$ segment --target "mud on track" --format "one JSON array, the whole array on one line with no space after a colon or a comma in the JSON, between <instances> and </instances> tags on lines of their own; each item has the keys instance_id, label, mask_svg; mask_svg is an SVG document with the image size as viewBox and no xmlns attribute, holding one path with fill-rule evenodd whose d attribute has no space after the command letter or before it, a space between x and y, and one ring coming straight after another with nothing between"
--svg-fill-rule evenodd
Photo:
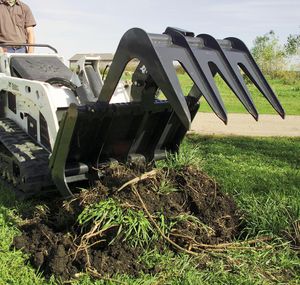
<instances>
[{"instance_id":1,"label":"mud on track","mask_svg":"<svg viewBox=\"0 0 300 285\"><path fill-rule=\"evenodd\" d=\"M124 273L137 277L141 271L147 273L155 273L156 269L147 267L142 263L138 261L146 246L130 243L130 237L126 237L119 225L100 231L94 236L89 235L90 239L85 238L96 226L93 220L84 225L79 224L78 217L84 209L91 208L98 203L110 199L116 202L124 212L129 209L143 213L155 231L149 233L149 239L148 248L155 248L162 251L166 248L178 253L181 248L192 251L201 251L201 244L212 245L231 241L238 233L240 221L240 215L232 198L222 193L216 183L204 173L192 167L185 167L177 170L159 169L150 175L144 175L144 179L139 181L131 181L143 174L140 169L132 169L120 165L102 169L103 178L93 188L81 191L70 201L57 200L48 201L43 205L23 213L23 223L19 226L22 234L14 239L13 246L29 254L31 263L35 268L39 268L47 278L53 275L62 280L68 280L80 272L84 272L91 268L96 270L101 276L112 276L117 273ZM161 236L154 223L160 227L162 224L160 219L163 214L164 223L170 225L169 231L164 230L165 237ZM129 180L129 185L118 191Z\"/></svg>"}]
</instances>

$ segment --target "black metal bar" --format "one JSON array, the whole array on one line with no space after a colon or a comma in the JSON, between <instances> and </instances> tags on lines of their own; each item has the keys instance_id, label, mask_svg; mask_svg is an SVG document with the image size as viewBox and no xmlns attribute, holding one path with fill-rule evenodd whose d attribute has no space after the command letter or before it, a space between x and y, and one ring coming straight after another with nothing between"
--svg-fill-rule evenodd
<instances>
[{"instance_id":1,"label":"black metal bar","mask_svg":"<svg viewBox=\"0 0 300 285\"><path fill-rule=\"evenodd\" d=\"M286 117L285 116L285 112L282 106L276 96L274 92L268 83L252 56L250 52L246 46L242 41L234 37L230 37L225 39L231 43L232 48L222 48L225 54L232 66L236 71L237 75L242 79L240 72L238 67L240 67L260 91L282 118Z\"/></svg>"},{"instance_id":2,"label":"black metal bar","mask_svg":"<svg viewBox=\"0 0 300 285\"><path fill-rule=\"evenodd\" d=\"M145 31L136 28L128 31L122 38L112 63L106 80L99 96L99 101L105 102L109 102L127 64L132 59L137 58L145 65L144 72L149 73L157 85L165 95L179 118L185 127L189 130L191 122L190 114L173 65L173 60L176 60L182 57L183 50L171 49L172 44L171 39L167 36L147 34Z\"/></svg>"},{"instance_id":3,"label":"black metal bar","mask_svg":"<svg viewBox=\"0 0 300 285\"><path fill-rule=\"evenodd\" d=\"M10 44L0 43L0 47L24 47L22 46L31 47L44 47L48 48L52 50L56 53L58 53L57 49L56 49L50 45L46 44L26 44L28 43L24 44Z\"/></svg>"},{"instance_id":4,"label":"black metal bar","mask_svg":"<svg viewBox=\"0 0 300 285\"><path fill-rule=\"evenodd\" d=\"M70 144L72 139L78 113L76 105L71 104L64 118L61 123L61 124L55 143L54 147L53 152L50 159L49 166L51 170L52 178L57 188L64 197L70 197L74 195L69 188L68 183L66 176L65 170L67 160L69 153Z\"/></svg>"},{"instance_id":5,"label":"black metal bar","mask_svg":"<svg viewBox=\"0 0 300 285\"><path fill-rule=\"evenodd\" d=\"M226 123L227 123L227 115L225 107L222 99L214 82L212 74L208 66L202 65L200 63L196 57L190 45L191 41L195 41L196 46L203 48L204 47L204 43L196 40L191 37L189 38L190 42L189 43L187 39L183 33L179 30L174 28L168 27L165 32L165 34L171 35L173 43L186 49L191 57L192 59L192 64L196 72L192 72L190 67L181 62L181 63L188 73L196 85L218 117Z\"/></svg>"},{"instance_id":6,"label":"black metal bar","mask_svg":"<svg viewBox=\"0 0 300 285\"><path fill-rule=\"evenodd\" d=\"M206 98L209 104L219 117L222 119L222 112L220 117L220 111L226 113L224 106L213 78L218 71L223 79L236 95L252 116L256 119L258 118L258 113L251 98L251 96L246 87L242 85L223 52L218 42L214 38L209 35L203 35L197 36L201 41L187 36L179 30L172 28L167 28L166 33L171 35L174 43L187 49L190 53L202 77L202 81L208 86L209 90L214 90L207 93L209 94L214 93L213 102L199 86L195 80L194 82L200 92L196 92L198 98L202 95ZM196 91L194 86L192 94ZM189 76L193 79L193 76Z\"/></svg>"},{"instance_id":7,"label":"black metal bar","mask_svg":"<svg viewBox=\"0 0 300 285\"><path fill-rule=\"evenodd\" d=\"M204 41L206 47L210 49L215 53L216 57L214 58L214 62L216 65L216 72L220 72L219 73L223 79L235 94L250 114L258 121L258 113L254 104L252 100L251 95L243 81L237 76L228 59L222 49L218 41L211 36L206 34L202 34L200 35L196 36ZM209 63L212 59L207 55L205 60Z\"/></svg>"}]
</instances>

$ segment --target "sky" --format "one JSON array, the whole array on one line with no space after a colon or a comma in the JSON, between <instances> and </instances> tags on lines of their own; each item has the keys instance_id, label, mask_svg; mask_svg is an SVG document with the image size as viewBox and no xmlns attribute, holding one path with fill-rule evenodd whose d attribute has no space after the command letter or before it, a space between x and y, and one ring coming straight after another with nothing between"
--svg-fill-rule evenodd
<instances>
[{"instance_id":1,"label":"sky","mask_svg":"<svg viewBox=\"0 0 300 285\"><path fill-rule=\"evenodd\" d=\"M105 1L97 0L49 0L23 0L31 9L37 21L36 33L37 43L54 45L67 60L76 53L91 53L114 52L123 34L130 28L139 27L150 33L163 33L167 26L176 27L191 31L196 34L207 33L219 39L231 36L241 38L250 49L253 45L253 41L256 36L265 34L271 30L275 31L281 42L284 43L288 34L300 34L300 0L216 0L212 1L204 0L174 0L170 1L158 0L109 0Z\"/></svg>"}]
</instances>

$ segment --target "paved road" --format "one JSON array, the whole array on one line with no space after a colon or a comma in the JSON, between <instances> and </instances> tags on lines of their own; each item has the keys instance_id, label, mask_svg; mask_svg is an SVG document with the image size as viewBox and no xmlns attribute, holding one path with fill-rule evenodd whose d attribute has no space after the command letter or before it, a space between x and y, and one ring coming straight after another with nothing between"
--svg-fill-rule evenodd
<instances>
[{"instance_id":1,"label":"paved road","mask_svg":"<svg viewBox=\"0 0 300 285\"><path fill-rule=\"evenodd\" d=\"M228 125L226 126L215 114L211 113L198 113L193 121L191 131L203 134L235 135L250 136L277 136L296 137L300 137L300 116L288 116L283 120L280 116L272 115L260 115L258 123L255 121L251 115L245 114L228 114Z\"/></svg>"}]
</instances>

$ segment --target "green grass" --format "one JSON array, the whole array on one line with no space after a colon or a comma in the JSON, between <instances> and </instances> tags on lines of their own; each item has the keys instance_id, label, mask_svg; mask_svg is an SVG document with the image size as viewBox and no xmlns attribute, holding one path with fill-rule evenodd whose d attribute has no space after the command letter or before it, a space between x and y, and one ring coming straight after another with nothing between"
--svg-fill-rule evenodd
<instances>
[{"instance_id":1,"label":"green grass","mask_svg":"<svg viewBox=\"0 0 300 285\"><path fill-rule=\"evenodd\" d=\"M267 78L270 85L274 91L282 105L285 110L287 115L300 115L300 80L293 80L289 81L285 79L277 79ZM226 84L221 78L217 76L216 79L216 83L219 89L220 93L225 105L227 112L232 113L245 113L247 112L244 107ZM253 84L248 84L249 89L257 109L260 114L277 114L265 98L261 94L256 88ZM184 94L188 94L193 84L189 77L185 74L178 74L178 75ZM211 108L206 102L203 97L200 102L201 102L200 111L205 112L212 112Z\"/></svg>"},{"instance_id":2,"label":"green grass","mask_svg":"<svg viewBox=\"0 0 300 285\"><path fill-rule=\"evenodd\" d=\"M149 268L159 268L161 273L154 276L146 274L138 278L131 278L127 276L116 277L118 281L127 282L124 284L136 285L155 284L178 285L225 284L271 284L270 278L274 284L285 284L281 278L280 274L291 274L294 270L297 265L293 256L289 254L288 248L286 254L279 254L273 251L263 252L253 252L249 251L246 256L235 252L230 252L226 257L217 259L203 255L196 259L183 254L175 256L169 252L163 255L155 251L145 253L140 259L147 264ZM91 279L87 276L74 284L82 284L87 285L91 284ZM92 284L118 284L115 282L99 281ZM206 268L201 270L197 266L206 263ZM296 278L290 284L300 284Z\"/></svg>"},{"instance_id":3,"label":"green grass","mask_svg":"<svg viewBox=\"0 0 300 285\"><path fill-rule=\"evenodd\" d=\"M244 212L245 226L240 238L255 238L262 235L269 235L273 237L273 241L266 243L272 247L259 250L250 249L245 251L237 250L231 250L225 253L204 254L196 258L182 254L176 254L166 251L162 255L155 250L151 251L145 250L139 261L145 263L152 274L144 274L138 277L122 276L114 276L115 280L101 280L95 281L85 274L71 283L78 285L105 284L117 284L121 281L125 284L141 285L148 284L241 284L300 284L300 258L295 251L291 250L285 238L287 231L293 236L292 223L300 218L300 138L254 138L232 137L209 137L192 135L183 142L181 154L170 158L166 163L173 167L193 163L200 166L220 184L223 191L233 195L240 208ZM17 203L5 194L2 188L0 195L0 284L57 284L54 280L46 281L27 264L26 257L22 252L11 250L10 246L13 236L19 232L16 227L19 209L31 206L27 203ZM84 221L88 222L89 216L88 210L82 217ZM107 205L118 213L118 207ZM137 223L130 221L131 226ZM267 245L262 241L261 246ZM140 217L133 217L134 221ZM159 273L154 273L159 269Z\"/></svg>"},{"instance_id":4,"label":"green grass","mask_svg":"<svg viewBox=\"0 0 300 285\"><path fill-rule=\"evenodd\" d=\"M278 98L284 109L287 115L300 115L300 76L291 72L290 76L287 71L281 75L281 77L276 78L266 77L268 82ZM216 76L215 81L225 105L226 109L228 113L247 113L247 112L242 104L220 76ZM256 87L246 79L246 83L259 114L278 114ZM180 82L183 93L187 96L193 85L193 83L189 76L185 73L178 73L179 82ZM204 112L213 112L203 97L200 101L201 105L199 111ZM131 80L131 71L122 77L125 80Z\"/></svg>"},{"instance_id":5,"label":"green grass","mask_svg":"<svg viewBox=\"0 0 300 285\"><path fill-rule=\"evenodd\" d=\"M288 228L296 220L300 218L300 138L253 138L231 137L204 137L203 136L190 136L183 147L190 149L198 148L198 157L202 158L201 164L203 169L219 183L224 191L233 195L239 206L246 214L245 218L247 222L247 234L255 235L263 231L272 234L278 235Z\"/></svg>"},{"instance_id":6,"label":"green grass","mask_svg":"<svg viewBox=\"0 0 300 285\"><path fill-rule=\"evenodd\" d=\"M94 232L102 233L98 235L101 236L110 229L115 228L118 230L115 238L109 243L113 245L113 242L122 232L123 236L123 241L128 241L128 243L134 247L139 246L143 247L148 245L153 240L158 239L152 225L146 217L143 211L134 211L131 209L122 209L121 205L113 199L104 200L94 205L87 207L83 211L78 217L79 224L83 227L92 223L92 228L94 228Z\"/></svg>"},{"instance_id":7,"label":"green grass","mask_svg":"<svg viewBox=\"0 0 300 285\"><path fill-rule=\"evenodd\" d=\"M22 284L26 285L37 284L43 284L43 278L32 268L27 264L27 259L25 255L19 251L12 250L10 247L14 236L19 233L18 229L16 228L17 218L16 214L19 208L25 206L25 203L19 206L18 203L14 203L10 195L5 195L5 190L1 186L0 203L0 285L8 284L17 285ZM47 284L51 284L51 280L50 282Z\"/></svg>"}]
</instances>

